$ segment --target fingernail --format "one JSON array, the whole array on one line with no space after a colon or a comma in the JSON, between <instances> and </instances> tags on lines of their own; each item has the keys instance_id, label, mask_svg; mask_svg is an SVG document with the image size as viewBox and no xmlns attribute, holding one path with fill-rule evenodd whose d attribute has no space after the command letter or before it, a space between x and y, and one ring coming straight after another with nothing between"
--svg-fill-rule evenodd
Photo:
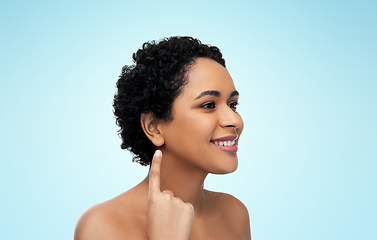
<instances>
[{"instance_id":1,"label":"fingernail","mask_svg":"<svg viewBox=\"0 0 377 240\"><path fill-rule=\"evenodd\" d=\"M160 150L156 150L155 155L155 157L160 157L162 154Z\"/></svg>"}]
</instances>

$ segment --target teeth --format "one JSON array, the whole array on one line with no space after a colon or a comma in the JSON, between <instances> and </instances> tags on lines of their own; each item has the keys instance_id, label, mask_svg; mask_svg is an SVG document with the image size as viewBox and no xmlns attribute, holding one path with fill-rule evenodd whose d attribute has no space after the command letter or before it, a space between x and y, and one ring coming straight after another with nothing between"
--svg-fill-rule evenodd
<instances>
[{"instance_id":1,"label":"teeth","mask_svg":"<svg viewBox=\"0 0 377 240\"><path fill-rule=\"evenodd\" d=\"M231 146L235 144L235 140L231 141L225 141L215 142L217 141L213 142L217 145L224 146Z\"/></svg>"}]
</instances>

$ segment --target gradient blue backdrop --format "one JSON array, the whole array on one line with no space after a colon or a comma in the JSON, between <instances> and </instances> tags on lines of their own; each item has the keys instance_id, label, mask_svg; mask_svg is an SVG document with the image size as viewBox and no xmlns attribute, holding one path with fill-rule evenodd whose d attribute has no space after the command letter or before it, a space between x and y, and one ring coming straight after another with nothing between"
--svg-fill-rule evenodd
<instances>
[{"instance_id":1,"label":"gradient blue backdrop","mask_svg":"<svg viewBox=\"0 0 377 240\"><path fill-rule=\"evenodd\" d=\"M223 176L209 176L205 185L209 189L231 193L245 203L250 213L253 239L281 240L340 239L377 239L376 178L377 157L376 120L377 60L377 6L376 1L271 1L112 1L2 1L0 7L1 42L0 47L1 84L0 95L0 156L1 162L0 239L72 239L75 223L82 212L91 205L108 199L132 187L146 176L148 169L131 162L131 154L120 150L111 104L117 78L123 65L131 63L131 55L146 41L174 35L191 35L220 48L225 56L228 68L241 95L239 111L244 118L245 129L240 141L239 168L235 173Z\"/></svg>"}]
</instances>

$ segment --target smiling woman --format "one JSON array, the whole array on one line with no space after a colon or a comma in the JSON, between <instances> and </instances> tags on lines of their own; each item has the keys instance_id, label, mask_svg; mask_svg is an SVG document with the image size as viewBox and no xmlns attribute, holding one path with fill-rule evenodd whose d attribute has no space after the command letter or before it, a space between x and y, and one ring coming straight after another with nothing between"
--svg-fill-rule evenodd
<instances>
[{"instance_id":1,"label":"smiling woman","mask_svg":"<svg viewBox=\"0 0 377 240\"><path fill-rule=\"evenodd\" d=\"M202 44L199 40L189 37L173 37L157 42L148 42L132 56L136 65L125 66L117 83L118 91L114 98L114 111L122 140L121 148L130 150L134 155L134 160L143 165L151 165L148 176L135 187L108 201L95 205L83 213L75 228L75 240L94 239L218 239L251 239L249 217L247 209L241 202L231 195L205 190L203 186L205 178L209 173L218 174L230 173L236 170L238 165L237 153L239 137L243 128L243 121L236 109L238 102L239 94L228 71L225 67L225 62L218 48Z\"/></svg>"}]
</instances>

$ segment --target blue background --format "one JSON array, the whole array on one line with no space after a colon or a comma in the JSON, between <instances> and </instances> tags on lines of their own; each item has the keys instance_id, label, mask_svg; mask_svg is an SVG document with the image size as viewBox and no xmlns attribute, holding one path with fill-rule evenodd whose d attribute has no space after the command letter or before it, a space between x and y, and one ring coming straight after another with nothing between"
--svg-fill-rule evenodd
<instances>
[{"instance_id":1,"label":"blue background","mask_svg":"<svg viewBox=\"0 0 377 240\"><path fill-rule=\"evenodd\" d=\"M238 171L229 175L209 176L205 184L208 189L231 193L245 203L250 213L253 239L298 239L377 239L377 186L376 170L377 164L377 115L376 110L377 68L377 1L320 0L316 1L156 1L1 1L0 10L1 43L0 48L1 83L0 96L0 156L1 160L0 239L72 239L75 223L82 212L91 205L104 201L132 187L145 177L148 169L131 162L131 154L121 150L111 106L117 78L123 65L131 63L131 55L146 41L174 35L190 35L222 49L229 70L241 95L239 110L246 124L240 142Z\"/></svg>"}]
</instances>

